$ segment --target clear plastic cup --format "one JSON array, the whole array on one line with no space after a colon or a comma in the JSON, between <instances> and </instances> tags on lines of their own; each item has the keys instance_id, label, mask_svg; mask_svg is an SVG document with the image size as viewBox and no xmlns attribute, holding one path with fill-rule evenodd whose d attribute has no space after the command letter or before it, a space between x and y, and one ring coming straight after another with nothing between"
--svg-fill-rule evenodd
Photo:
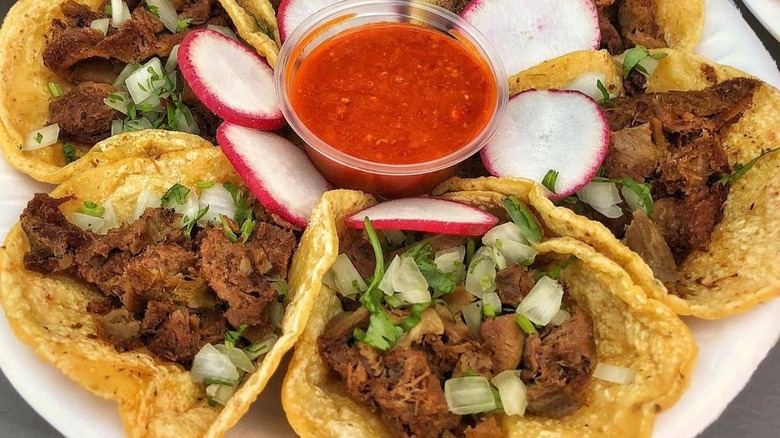
<instances>
[{"instance_id":1,"label":"clear plastic cup","mask_svg":"<svg viewBox=\"0 0 780 438\"><path fill-rule=\"evenodd\" d=\"M477 30L458 16L442 8L428 4L402 0L347 0L328 7L311 16L295 29L282 46L275 68L275 89L283 114L292 128L304 143L306 152L320 172L337 187L357 189L370 193L393 198L418 195L428 192L440 183L455 174L460 163L476 153L486 145L495 132L504 114L508 99L508 80L503 66L496 52ZM296 114L290 102L289 93L300 65L315 48L335 35L353 28L375 23L408 23L427 27L455 37L476 56L484 60L495 80L496 97L491 120L475 138L458 150L446 156L425 162L412 164L384 164L354 157L327 144L310 131Z\"/></svg>"}]
</instances>

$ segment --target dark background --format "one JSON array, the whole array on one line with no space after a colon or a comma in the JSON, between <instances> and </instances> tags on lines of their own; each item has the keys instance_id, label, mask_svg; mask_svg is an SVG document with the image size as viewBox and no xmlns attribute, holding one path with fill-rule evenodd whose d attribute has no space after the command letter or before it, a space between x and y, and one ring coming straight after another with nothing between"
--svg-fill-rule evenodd
<instances>
[{"instance_id":1,"label":"dark background","mask_svg":"<svg viewBox=\"0 0 780 438\"><path fill-rule=\"evenodd\" d=\"M729 406L719 419L700 435L700 438L727 438L738 437L763 438L774 438L780 435L780 381L777 377L780 373L780 346L775 346L753 376L750 382L742 392ZM36 413L28 405L16 392L2 373L0 373L0 437L35 438L62 437L59 433L50 426ZM754 29L776 61L780 58L780 44L761 26L744 6L741 1L737 0L737 4L750 25ZM15 0L0 0L0 16L4 16Z\"/></svg>"}]
</instances>

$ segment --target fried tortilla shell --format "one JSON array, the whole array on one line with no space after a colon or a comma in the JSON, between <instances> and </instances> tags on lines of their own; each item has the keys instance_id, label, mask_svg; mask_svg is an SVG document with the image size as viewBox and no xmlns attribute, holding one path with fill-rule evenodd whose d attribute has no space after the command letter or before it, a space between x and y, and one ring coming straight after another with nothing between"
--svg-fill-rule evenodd
<instances>
[{"instance_id":1,"label":"fried tortilla shell","mask_svg":"<svg viewBox=\"0 0 780 438\"><path fill-rule=\"evenodd\" d=\"M656 0L657 7L656 14L659 25L663 31L666 42L670 48L686 50L693 50L700 40L704 26L705 18L705 0L691 0L682 2L678 0Z\"/></svg>"},{"instance_id":2,"label":"fried tortilla shell","mask_svg":"<svg viewBox=\"0 0 780 438\"><path fill-rule=\"evenodd\" d=\"M266 58L269 64L273 69L281 45L275 10L269 0L218 0L230 17L237 30L240 37L254 47L258 54Z\"/></svg>"},{"instance_id":3,"label":"fried tortilla shell","mask_svg":"<svg viewBox=\"0 0 780 438\"><path fill-rule=\"evenodd\" d=\"M555 238L536 245L541 257L563 261L573 254L579 260L569 267L562 278L578 304L589 310L594 321L598 360L636 370L638 375L632 383L621 386L594 379L588 390L587 404L570 416L560 419L533 417L500 417L501 428L507 436L539 436L544 435L564 437L597 436L650 436L657 413L675 403L688 385L697 351L692 335L682 321L666 307L647 296L618 265L583 243L570 238ZM317 341L332 317L342 312L340 302L335 292L326 286L318 285L321 289L303 335L298 343L282 388L282 401L288 420L299 435L306 437L366 436L387 437L393 436L378 414L353 400L319 355ZM311 257L308 261L321 282L323 271L313 266L335 261L339 236L344 230L341 218L374 203L373 198L352 191L333 191L324 196L317 211L327 211L328 221L318 221L310 226L306 237L330 242L334 247L327 250L328 260ZM461 192L448 197L482 207L491 205L497 211L503 195L495 192L484 191L476 193Z\"/></svg>"},{"instance_id":4,"label":"fried tortilla shell","mask_svg":"<svg viewBox=\"0 0 780 438\"><path fill-rule=\"evenodd\" d=\"M131 437L220 437L239 420L263 389L284 355L293 345L302 331L314 301L313 292L319 284L309 271L312 257L333 245L309 239L294 256L288 277L290 290L280 338L258 367L230 399L224 408L209 406L203 386L193 382L190 374L178 365L158 359L142 350L119 353L112 345L97 339L95 319L86 311L87 302L101 295L86 285L67 276L45 275L26 270L22 257L30 249L26 235L18 224L10 230L0 254L0 301L14 334L33 349L40 358L52 364L81 386L98 396L117 402L126 433ZM162 195L174 182L191 187L201 180L242 183L220 150L211 146L168 151L158 144L160 152L154 155L121 158L80 173L53 190L52 197L76 196L61 207L67 213L74 210L85 200L103 203L111 199L118 220L132 216L137 196L145 188Z\"/></svg>"},{"instance_id":5,"label":"fried tortilla shell","mask_svg":"<svg viewBox=\"0 0 780 438\"><path fill-rule=\"evenodd\" d=\"M725 204L723 219L716 226L707 250L692 252L679 268L681 276L676 286L681 292L680 296L669 293L639 256L625 246L604 226L551 203L541 187L529 190L528 182L509 179L450 180L436 189L437 193L467 190L494 190L506 194L521 193L527 196L550 230L556 235L572 237L584 241L622 266L637 284L642 286L650 297L663 302L678 314L708 319L718 319L740 312L780 295L780 268L774 260L780 249L780 217L776 213L780 207L780 154L774 153L766 156L732 186ZM728 128L722 140L730 163L746 163L760 154L762 150L780 146L780 132L776 129L780 121L780 91L764 83L754 95L752 106L737 123ZM713 64L694 54L664 48L667 55L649 80L647 91L691 90L701 89L731 78L750 76L732 68Z\"/></svg>"},{"instance_id":6,"label":"fried tortilla shell","mask_svg":"<svg viewBox=\"0 0 780 438\"><path fill-rule=\"evenodd\" d=\"M579 51L546 61L509 78L511 96L530 89L564 89L579 76L584 73L598 73L603 74L605 78L604 85L610 93L617 94L622 86L620 73L616 71L612 57L606 50L599 51Z\"/></svg>"}]
</instances>

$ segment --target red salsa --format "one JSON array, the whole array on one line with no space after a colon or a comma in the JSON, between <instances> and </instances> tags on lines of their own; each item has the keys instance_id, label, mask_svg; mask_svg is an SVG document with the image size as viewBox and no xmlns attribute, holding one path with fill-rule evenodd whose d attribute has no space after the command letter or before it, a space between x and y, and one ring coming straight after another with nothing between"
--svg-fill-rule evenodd
<instances>
[{"instance_id":1,"label":"red salsa","mask_svg":"<svg viewBox=\"0 0 780 438\"><path fill-rule=\"evenodd\" d=\"M374 162L390 164L410 164L426 162L449 155L468 144L485 128L493 115L497 97L494 76L485 62L474 54L466 45L449 35L416 25L401 23L382 23L362 26L335 36L317 47L302 63L293 81L290 97L293 108L307 128L327 144L351 156Z\"/></svg>"}]
</instances>

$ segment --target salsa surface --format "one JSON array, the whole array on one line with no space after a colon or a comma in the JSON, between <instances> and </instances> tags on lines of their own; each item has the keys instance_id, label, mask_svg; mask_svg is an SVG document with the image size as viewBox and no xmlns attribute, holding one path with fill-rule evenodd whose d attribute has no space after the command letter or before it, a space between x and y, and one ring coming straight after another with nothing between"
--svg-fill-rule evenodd
<instances>
[{"instance_id":1,"label":"salsa surface","mask_svg":"<svg viewBox=\"0 0 780 438\"><path fill-rule=\"evenodd\" d=\"M482 131L492 117L496 101L496 85L493 75L486 64L459 41L437 31L402 23L381 23L363 26L335 36L318 47L303 61L293 82L290 97L293 108L304 124L318 137L329 145L354 157L385 164L410 164L426 162L448 155L466 145Z\"/></svg>"}]
</instances>

